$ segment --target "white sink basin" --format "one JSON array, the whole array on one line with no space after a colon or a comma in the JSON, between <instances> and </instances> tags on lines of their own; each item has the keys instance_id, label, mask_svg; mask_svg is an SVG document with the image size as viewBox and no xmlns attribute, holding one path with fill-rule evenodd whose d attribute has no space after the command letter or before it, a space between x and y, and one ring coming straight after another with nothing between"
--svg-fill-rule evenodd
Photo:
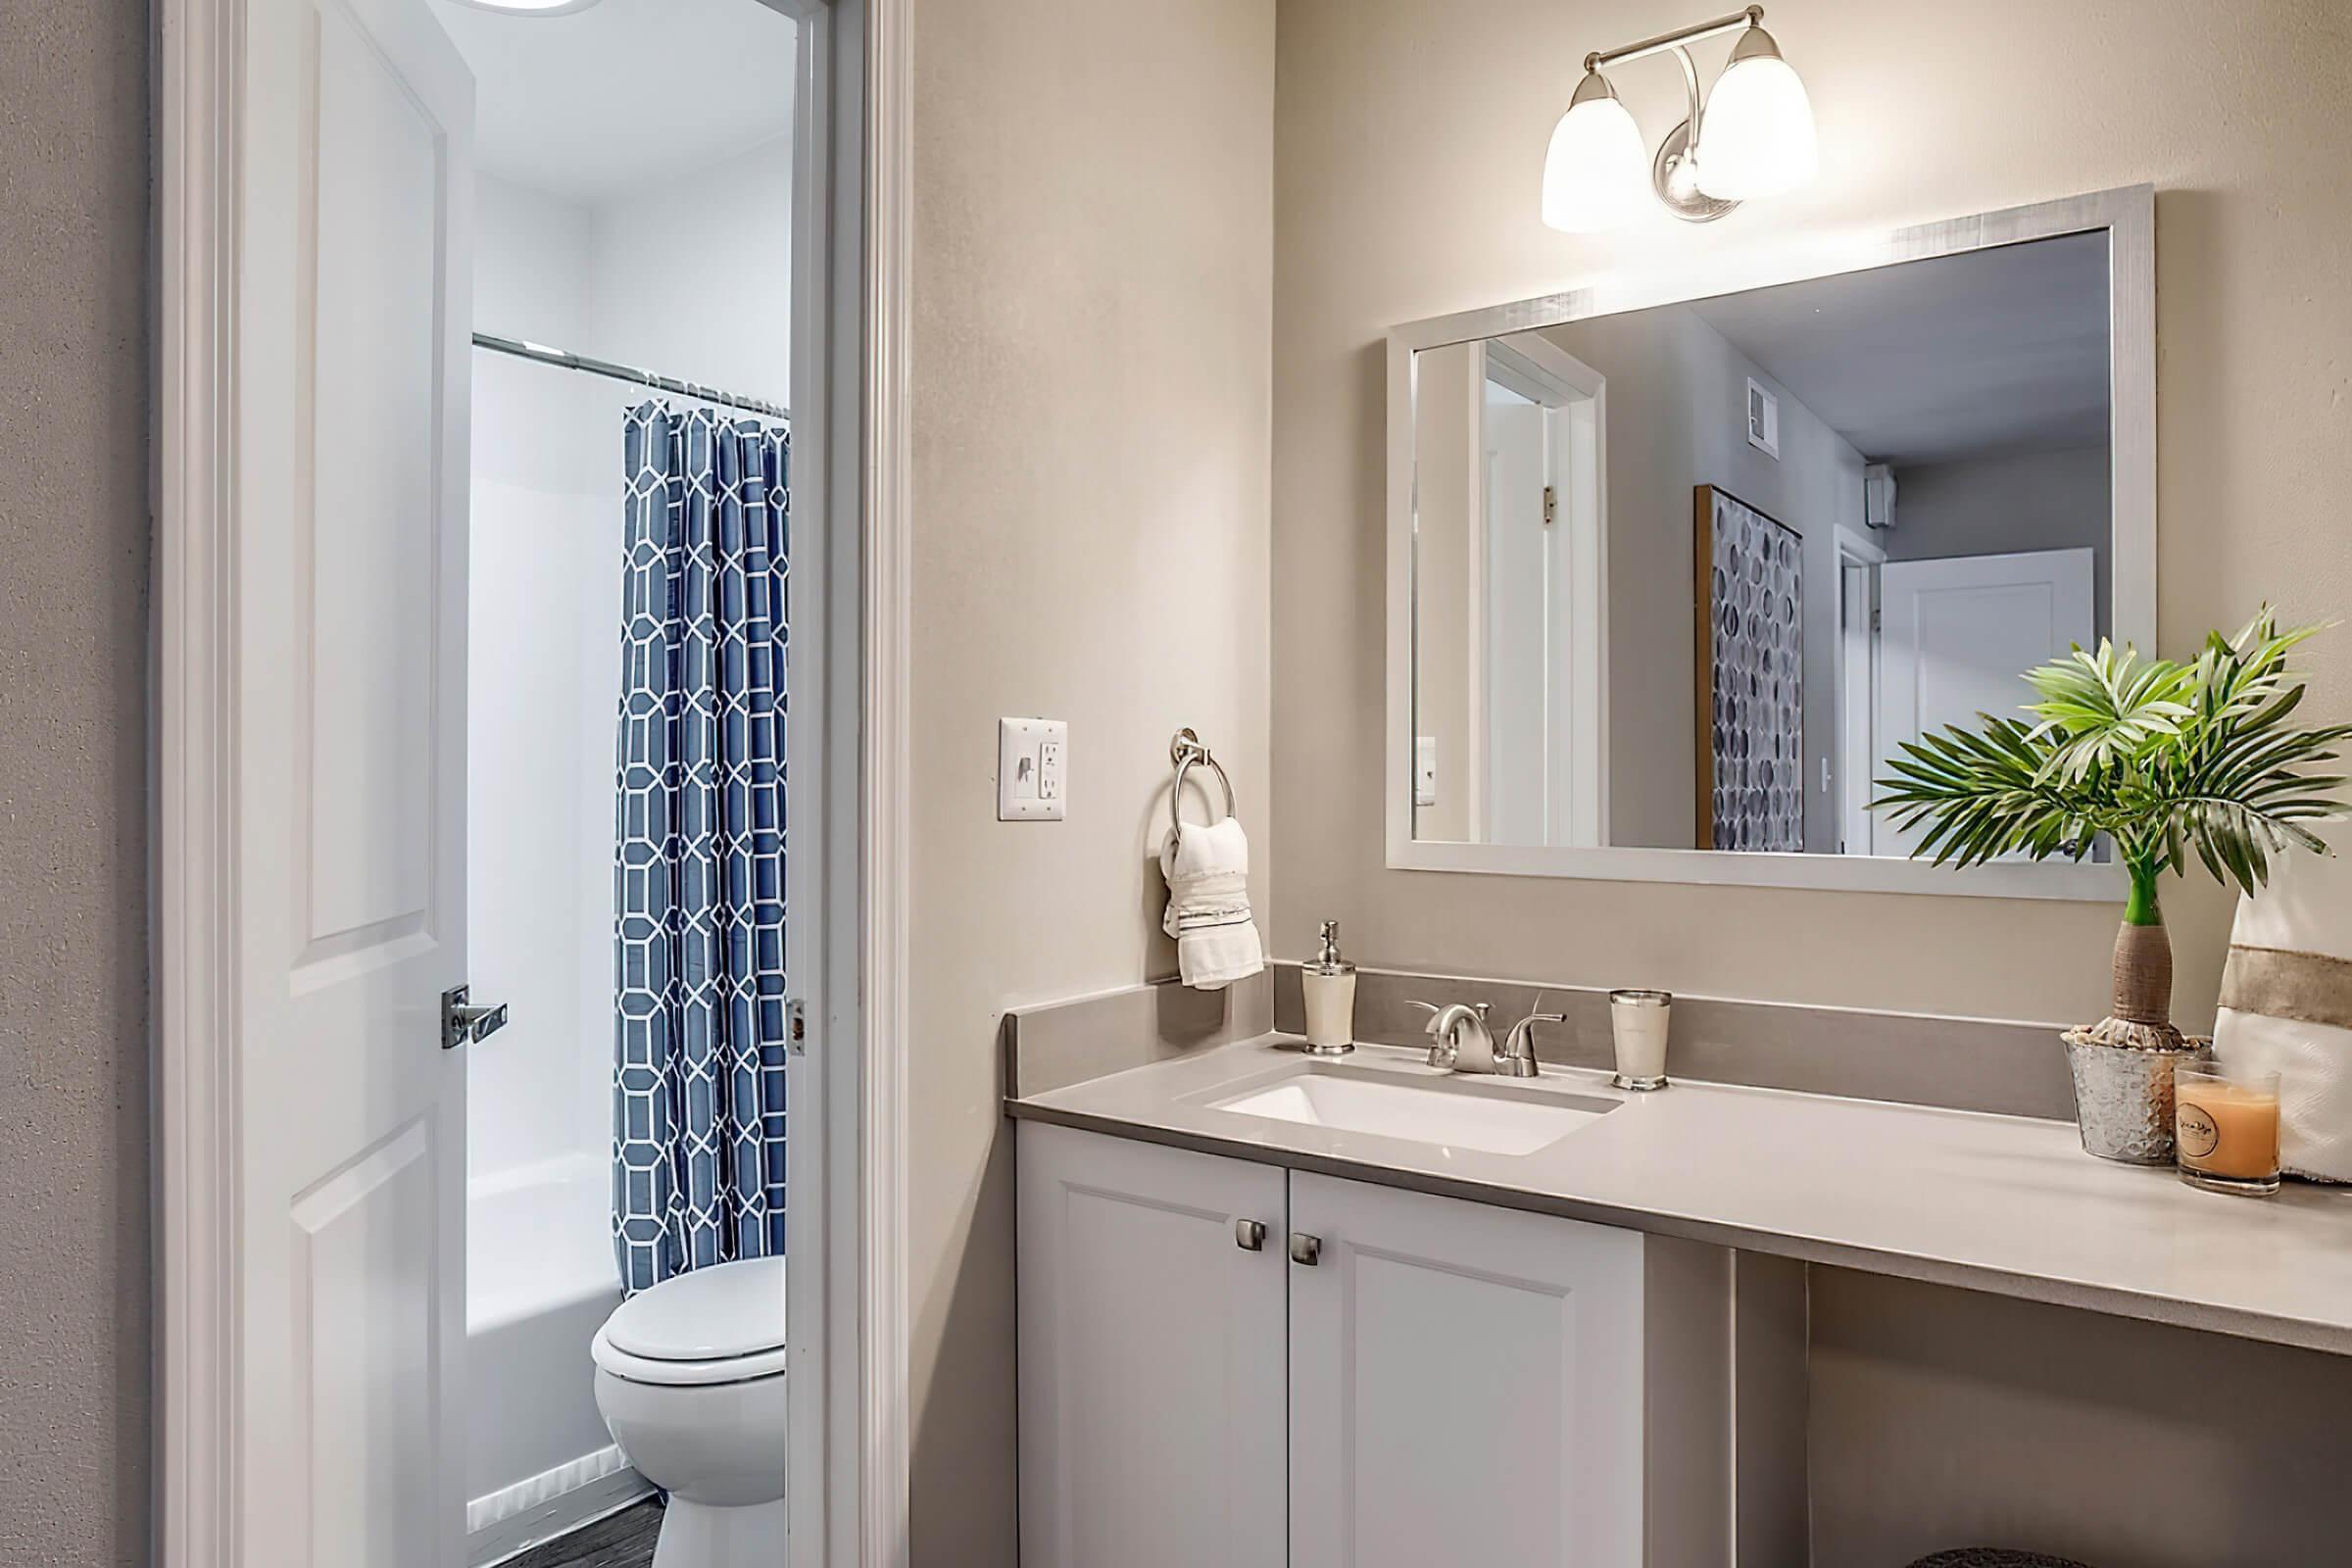
<instances>
[{"instance_id":1,"label":"white sink basin","mask_svg":"<svg viewBox=\"0 0 2352 1568\"><path fill-rule=\"evenodd\" d=\"M1520 1098L1490 1090L1440 1088L1324 1072L1304 1072L1208 1102L1207 1108L1286 1122L1507 1155L1523 1155L1548 1146L1616 1107L1611 1101Z\"/></svg>"}]
</instances>

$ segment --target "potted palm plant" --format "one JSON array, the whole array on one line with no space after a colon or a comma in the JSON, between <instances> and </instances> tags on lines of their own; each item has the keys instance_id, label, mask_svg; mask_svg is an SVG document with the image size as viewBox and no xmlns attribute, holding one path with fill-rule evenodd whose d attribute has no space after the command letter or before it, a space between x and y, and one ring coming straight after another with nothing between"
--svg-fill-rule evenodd
<instances>
[{"instance_id":1,"label":"potted palm plant","mask_svg":"<svg viewBox=\"0 0 2352 1568\"><path fill-rule=\"evenodd\" d=\"M2114 954L2112 1014L2065 1034L2083 1146L2092 1154L2138 1163L2169 1163L2173 1157L2172 1070L2179 1059L2204 1050L2171 1022L2173 959L2158 898L2164 876L2200 864L2217 880L2250 895L2266 881L2271 858L2298 847L2325 856L2327 845L2302 824L2343 816L2342 776L2310 770L2334 760L2352 725L2291 725L2306 689L2288 673L2287 655L2321 627L2281 630L2268 606L2233 639L2211 633L2193 663L2146 658L2104 642L2025 673L2038 700L2025 709L2035 720L1981 714L1977 729L1951 728L1903 745L1872 805L1903 829L1926 828L1912 855L1965 867L2007 856L2083 860L2103 842L2130 874L2130 893Z\"/></svg>"}]
</instances>

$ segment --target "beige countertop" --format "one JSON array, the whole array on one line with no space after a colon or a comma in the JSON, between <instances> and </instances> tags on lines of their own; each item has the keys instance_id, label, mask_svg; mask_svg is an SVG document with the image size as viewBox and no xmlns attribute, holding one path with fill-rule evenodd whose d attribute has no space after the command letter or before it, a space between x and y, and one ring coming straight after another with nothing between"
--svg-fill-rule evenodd
<instances>
[{"instance_id":1,"label":"beige countertop","mask_svg":"<svg viewBox=\"0 0 2352 1568\"><path fill-rule=\"evenodd\" d=\"M2213 1195L2185 1187L2171 1170L2122 1166L2084 1155L2071 1123L1688 1082L1651 1094L1620 1093L1598 1072L1547 1066L1540 1081L1509 1083L1508 1093L1573 1096L1624 1103L1549 1146L1516 1157L1267 1119L1213 1108L1204 1102L1304 1064L1296 1038L1268 1035L1007 1102L1009 1114L1271 1163L1838 1265L2352 1355L2352 1190L2294 1183L2268 1200ZM1403 1080L1441 1079L1414 1050L1365 1045L1343 1062L1348 1072ZM1462 1089L1502 1081L1456 1078Z\"/></svg>"}]
</instances>

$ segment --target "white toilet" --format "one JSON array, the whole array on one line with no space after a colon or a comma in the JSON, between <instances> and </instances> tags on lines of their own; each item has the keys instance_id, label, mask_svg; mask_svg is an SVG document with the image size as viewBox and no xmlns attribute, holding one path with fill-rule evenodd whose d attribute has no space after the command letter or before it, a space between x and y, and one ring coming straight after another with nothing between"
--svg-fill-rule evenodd
<instances>
[{"instance_id":1,"label":"white toilet","mask_svg":"<svg viewBox=\"0 0 2352 1568\"><path fill-rule=\"evenodd\" d=\"M775 1257L710 1266L655 1285L616 1308L593 1340L596 1402L613 1438L642 1476L670 1494L653 1568L773 1568L783 1560L787 1538L786 1259Z\"/></svg>"}]
</instances>

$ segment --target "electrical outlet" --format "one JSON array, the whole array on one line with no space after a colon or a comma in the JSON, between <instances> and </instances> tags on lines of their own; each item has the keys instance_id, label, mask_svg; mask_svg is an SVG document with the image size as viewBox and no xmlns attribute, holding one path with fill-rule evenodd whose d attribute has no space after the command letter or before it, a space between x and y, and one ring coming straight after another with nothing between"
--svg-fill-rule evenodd
<instances>
[{"instance_id":1,"label":"electrical outlet","mask_svg":"<svg viewBox=\"0 0 2352 1568\"><path fill-rule=\"evenodd\" d=\"M1065 819L1067 781L1067 721L1037 718L1001 717L998 770L998 818L1002 821L1057 821Z\"/></svg>"}]
</instances>

